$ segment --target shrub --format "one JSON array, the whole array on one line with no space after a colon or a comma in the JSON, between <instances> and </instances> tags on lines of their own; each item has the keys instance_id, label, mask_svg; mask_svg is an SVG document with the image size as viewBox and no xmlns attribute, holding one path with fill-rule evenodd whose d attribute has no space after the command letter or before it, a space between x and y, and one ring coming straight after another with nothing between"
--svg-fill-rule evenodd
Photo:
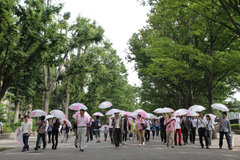
<instances>
[{"instance_id":1,"label":"shrub","mask_svg":"<svg viewBox=\"0 0 240 160\"><path fill-rule=\"evenodd\" d=\"M240 124L231 124L231 128L234 129L240 129Z\"/></svg>"}]
</instances>

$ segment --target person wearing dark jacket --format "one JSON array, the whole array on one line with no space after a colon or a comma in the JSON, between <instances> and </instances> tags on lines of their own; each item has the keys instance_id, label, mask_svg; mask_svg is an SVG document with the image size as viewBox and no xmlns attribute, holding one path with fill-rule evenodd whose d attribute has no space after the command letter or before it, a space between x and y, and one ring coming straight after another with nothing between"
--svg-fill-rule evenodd
<instances>
[{"instance_id":1,"label":"person wearing dark jacket","mask_svg":"<svg viewBox=\"0 0 240 160\"><path fill-rule=\"evenodd\" d=\"M61 129L62 139L61 143L66 142L67 142L68 137L67 137L69 130L69 129L68 125L67 125L65 120L64 119Z\"/></svg>"},{"instance_id":2,"label":"person wearing dark jacket","mask_svg":"<svg viewBox=\"0 0 240 160\"><path fill-rule=\"evenodd\" d=\"M191 122L187 116L188 115L184 115L183 119L182 120L183 135L183 137L184 145L188 144L188 134L190 133L191 129Z\"/></svg>"},{"instance_id":3,"label":"person wearing dark jacket","mask_svg":"<svg viewBox=\"0 0 240 160\"><path fill-rule=\"evenodd\" d=\"M100 141L100 129L102 125L101 121L99 120L99 116L96 116L96 118L94 122L94 130L97 142L98 144Z\"/></svg>"},{"instance_id":4,"label":"person wearing dark jacket","mask_svg":"<svg viewBox=\"0 0 240 160\"><path fill-rule=\"evenodd\" d=\"M119 147L121 140L122 131L121 133L122 129L122 120L119 114L119 112L115 112L114 115L115 115L112 119L113 132L114 142L115 146L118 147Z\"/></svg>"},{"instance_id":5,"label":"person wearing dark jacket","mask_svg":"<svg viewBox=\"0 0 240 160\"><path fill-rule=\"evenodd\" d=\"M58 144L58 140L59 130L60 125L59 118L58 120L55 116L52 123L53 126L52 131L52 148L53 150L57 149Z\"/></svg>"},{"instance_id":6,"label":"person wearing dark jacket","mask_svg":"<svg viewBox=\"0 0 240 160\"><path fill-rule=\"evenodd\" d=\"M165 118L165 114L162 114L162 118L160 118L160 125L161 137L161 141L165 143L166 143L166 126L164 124Z\"/></svg>"},{"instance_id":7,"label":"person wearing dark jacket","mask_svg":"<svg viewBox=\"0 0 240 160\"><path fill-rule=\"evenodd\" d=\"M43 150L45 150L46 146L46 127L45 116L43 116L39 119L41 120L37 122L37 124L39 127L37 133L38 133L37 137L36 148L35 146L34 150L38 150L40 140L42 137L43 146Z\"/></svg>"}]
</instances>

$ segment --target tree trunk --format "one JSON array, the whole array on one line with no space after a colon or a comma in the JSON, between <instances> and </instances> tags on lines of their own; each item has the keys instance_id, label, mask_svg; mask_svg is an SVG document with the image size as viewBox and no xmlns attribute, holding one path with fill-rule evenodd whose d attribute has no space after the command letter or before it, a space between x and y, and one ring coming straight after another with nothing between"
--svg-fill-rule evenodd
<instances>
[{"instance_id":1,"label":"tree trunk","mask_svg":"<svg viewBox=\"0 0 240 160\"><path fill-rule=\"evenodd\" d=\"M66 97L65 102L63 99L64 112L66 116L67 120L68 118L68 110L70 99L70 88L68 82L67 84L66 88L67 86L66 91Z\"/></svg>"},{"instance_id":2,"label":"tree trunk","mask_svg":"<svg viewBox=\"0 0 240 160\"><path fill-rule=\"evenodd\" d=\"M15 102L14 118L14 121L12 122L17 123L19 119L19 113L20 103L17 99Z\"/></svg>"},{"instance_id":3,"label":"tree trunk","mask_svg":"<svg viewBox=\"0 0 240 160\"><path fill-rule=\"evenodd\" d=\"M51 93L49 92L45 92L44 95L44 108L43 106L44 111L48 113L49 108L50 98Z\"/></svg>"},{"instance_id":4,"label":"tree trunk","mask_svg":"<svg viewBox=\"0 0 240 160\"><path fill-rule=\"evenodd\" d=\"M208 101L210 112L210 113L214 114L214 112L211 106L213 103L213 91L212 86L212 82L213 81L209 82L208 87L208 95L207 99L208 97Z\"/></svg>"}]
</instances>

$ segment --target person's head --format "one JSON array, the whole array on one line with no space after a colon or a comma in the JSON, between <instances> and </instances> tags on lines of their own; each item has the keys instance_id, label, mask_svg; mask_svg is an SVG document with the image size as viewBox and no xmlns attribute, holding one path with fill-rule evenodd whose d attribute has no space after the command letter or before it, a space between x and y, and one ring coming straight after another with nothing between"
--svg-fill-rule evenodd
<instances>
[{"instance_id":1,"label":"person's head","mask_svg":"<svg viewBox=\"0 0 240 160\"><path fill-rule=\"evenodd\" d=\"M84 116L85 110L81 109L80 111L80 115L83 116Z\"/></svg>"},{"instance_id":2,"label":"person's head","mask_svg":"<svg viewBox=\"0 0 240 160\"><path fill-rule=\"evenodd\" d=\"M54 117L54 121L55 120L58 118Z\"/></svg>"},{"instance_id":3,"label":"person's head","mask_svg":"<svg viewBox=\"0 0 240 160\"><path fill-rule=\"evenodd\" d=\"M203 113L201 112L200 111L199 115L202 119L203 117Z\"/></svg>"},{"instance_id":4,"label":"person's head","mask_svg":"<svg viewBox=\"0 0 240 160\"><path fill-rule=\"evenodd\" d=\"M45 116L41 116L40 119L40 120L44 121L45 120Z\"/></svg>"},{"instance_id":5,"label":"person's head","mask_svg":"<svg viewBox=\"0 0 240 160\"><path fill-rule=\"evenodd\" d=\"M148 120L150 119L146 118L144 119Z\"/></svg>"},{"instance_id":6,"label":"person's head","mask_svg":"<svg viewBox=\"0 0 240 160\"><path fill-rule=\"evenodd\" d=\"M115 112L114 114L116 118L119 118L119 112Z\"/></svg>"},{"instance_id":7,"label":"person's head","mask_svg":"<svg viewBox=\"0 0 240 160\"><path fill-rule=\"evenodd\" d=\"M222 112L222 117L225 118L226 118L227 114L227 112Z\"/></svg>"},{"instance_id":8,"label":"person's head","mask_svg":"<svg viewBox=\"0 0 240 160\"><path fill-rule=\"evenodd\" d=\"M125 119L129 118L128 117L125 113L124 118Z\"/></svg>"},{"instance_id":9,"label":"person's head","mask_svg":"<svg viewBox=\"0 0 240 160\"><path fill-rule=\"evenodd\" d=\"M139 113L137 116L137 119L140 119L141 117L141 115Z\"/></svg>"},{"instance_id":10,"label":"person's head","mask_svg":"<svg viewBox=\"0 0 240 160\"><path fill-rule=\"evenodd\" d=\"M66 120L64 120L63 123L66 124Z\"/></svg>"},{"instance_id":11,"label":"person's head","mask_svg":"<svg viewBox=\"0 0 240 160\"><path fill-rule=\"evenodd\" d=\"M99 119L101 117L97 116L96 115L96 119Z\"/></svg>"},{"instance_id":12,"label":"person's head","mask_svg":"<svg viewBox=\"0 0 240 160\"><path fill-rule=\"evenodd\" d=\"M211 119L212 118L208 115L206 115L206 118L209 122Z\"/></svg>"},{"instance_id":13,"label":"person's head","mask_svg":"<svg viewBox=\"0 0 240 160\"><path fill-rule=\"evenodd\" d=\"M172 113L171 112L168 114L168 118L171 118L172 117Z\"/></svg>"},{"instance_id":14,"label":"person's head","mask_svg":"<svg viewBox=\"0 0 240 160\"><path fill-rule=\"evenodd\" d=\"M193 117L192 115L192 119L195 119L194 115Z\"/></svg>"},{"instance_id":15,"label":"person's head","mask_svg":"<svg viewBox=\"0 0 240 160\"><path fill-rule=\"evenodd\" d=\"M188 115L186 114L183 116L186 117Z\"/></svg>"},{"instance_id":16,"label":"person's head","mask_svg":"<svg viewBox=\"0 0 240 160\"><path fill-rule=\"evenodd\" d=\"M107 129L107 126L105 126L105 129Z\"/></svg>"},{"instance_id":17,"label":"person's head","mask_svg":"<svg viewBox=\"0 0 240 160\"><path fill-rule=\"evenodd\" d=\"M165 118L166 116L164 112L162 115L162 118Z\"/></svg>"},{"instance_id":18,"label":"person's head","mask_svg":"<svg viewBox=\"0 0 240 160\"><path fill-rule=\"evenodd\" d=\"M137 119L133 118L133 122L135 122L135 120Z\"/></svg>"},{"instance_id":19,"label":"person's head","mask_svg":"<svg viewBox=\"0 0 240 160\"><path fill-rule=\"evenodd\" d=\"M25 122L27 122L29 118L28 114L27 116L26 114L24 117Z\"/></svg>"}]
</instances>

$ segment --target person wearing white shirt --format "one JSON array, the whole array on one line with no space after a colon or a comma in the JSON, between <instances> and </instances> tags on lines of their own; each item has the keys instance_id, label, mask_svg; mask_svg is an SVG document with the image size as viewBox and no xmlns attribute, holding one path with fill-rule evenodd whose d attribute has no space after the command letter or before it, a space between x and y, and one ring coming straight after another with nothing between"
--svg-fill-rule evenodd
<instances>
[{"instance_id":1,"label":"person wearing white shirt","mask_svg":"<svg viewBox=\"0 0 240 160\"><path fill-rule=\"evenodd\" d=\"M206 115L207 123L207 128L206 126L207 130L207 133L209 146L211 146L212 137L213 129L214 131L214 126L210 116L208 115Z\"/></svg>"},{"instance_id":2,"label":"person wearing white shirt","mask_svg":"<svg viewBox=\"0 0 240 160\"><path fill-rule=\"evenodd\" d=\"M203 113L199 113L199 116L197 120L197 124L199 137L200 145L201 143L202 148L204 148L203 140L203 136L205 140L206 149L209 149L209 147L207 135L207 131L206 126L207 126L207 122L203 117Z\"/></svg>"},{"instance_id":3,"label":"person wearing white shirt","mask_svg":"<svg viewBox=\"0 0 240 160\"><path fill-rule=\"evenodd\" d=\"M190 139L191 143L193 143L194 145L195 141L196 133L197 123L197 119L194 117L191 118L192 125L191 126Z\"/></svg>"},{"instance_id":4,"label":"person wearing white shirt","mask_svg":"<svg viewBox=\"0 0 240 160\"><path fill-rule=\"evenodd\" d=\"M178 115L175 120L176 120L175 123L175 147L177 144L177 133L178 135L179 141L179 145L182 146L181 141L181 120Z\"/></svg>"},{"instance_id":5,"label":"person wearing white shirt","mask_svg":"<svg viewBox=\"0 0 240 160\"><path fill-rule=\"evenodd\" d=\"M147 126L147 128L145 130L145 137L147 143L150 139L150 126L151 124L148 118L146 118L145 122Z\"/></svg>"},{"instance_id":6,"label":"person wearing white shirt","mask_svg":"<svg viewBox=\"0 0 240 160\"><path fill-rule=\"evenodd\" d=\"M20 129L17 135L19 136L20 132L24 133L23 134L23 141L24 145L22 151L22 152L26 152L24 151L29 150L28 139L29 141L29 136L31 135L32 129L32 124L29 120L29 118L26 114L24 117L24 122L22 122Z\"/></svg>"}]
</instances>

